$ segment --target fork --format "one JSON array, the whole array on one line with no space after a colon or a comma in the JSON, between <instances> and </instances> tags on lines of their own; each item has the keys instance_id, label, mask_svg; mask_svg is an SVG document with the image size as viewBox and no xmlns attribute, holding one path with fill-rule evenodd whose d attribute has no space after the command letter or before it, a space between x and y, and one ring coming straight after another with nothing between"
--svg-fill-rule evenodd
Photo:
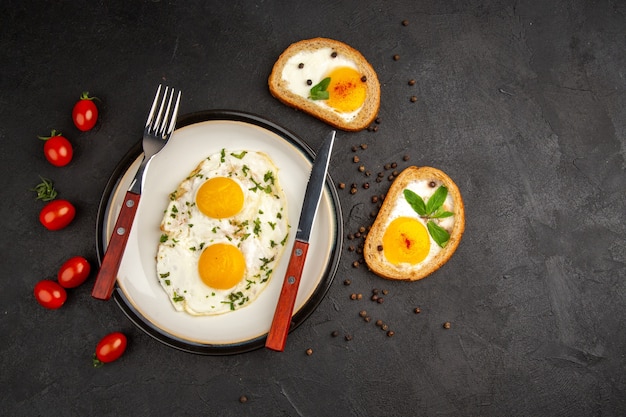
<instances>
[{"instance_id":1,"label":"fork","mask_svg":"<svg viewBox=\"0 0 626 417\"><path fill-rule=\"evenodd\" d=\"M110 298L115 284L118 272L139 203L144 181L144 175L151 159L164 147L174 131L181 95L179 90L174 103L175 90L166 86L161 96L162 85L159 85L145 125L142 143L144 156L136 174L127 191L104 256L92 292L92 297L99 299L106 300Z\"/></svg>"}]
</instances>

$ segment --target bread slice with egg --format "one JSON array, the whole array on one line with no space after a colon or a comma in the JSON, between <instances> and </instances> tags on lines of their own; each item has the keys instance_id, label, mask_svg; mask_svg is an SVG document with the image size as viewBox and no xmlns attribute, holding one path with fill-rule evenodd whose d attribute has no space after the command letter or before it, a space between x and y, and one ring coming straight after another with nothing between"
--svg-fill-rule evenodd
<instances>
[{"instance_id":1,"label":"bread slice with egg","mask_svg":"<svg viewBox=\"0 0 626 417\"><path fill-rule=\"evenodd\" d=\"M366 237L363 253L366 264L376 274L386 279L414 281L424 278L438 269L448 261L459 245L465 228L464 204L458 187L448 175L436 168L411 166L402 171L392 184L372 226ZM442 242L446 235L440 230L445 230L449 236L446 242ZM443 243L443 248L437 243L437 239ZM414 206L419 206L420 215ZM436 200L443 201L438 206ZM443 186L447 191L439 190ZM436 225L428 225L429 221ZM445 193L445 199L440 199ZM421 199L422 203L415 201Z\"/></svg>"},{"instance_id":2,"label":"bread slice with egg","mask_svg":"<svg viewBox=\"0 0 626 417\"><path fill-rule=\"evenodd\" d=\"M370 125L377 116L380 105L380 85L376 72L361 53L343 42L326 38L312 38L291 44L279 57L274 65L268 80L269 88L272 95L286 105L305 112L321 120L334 127L347 131L359 131ZM327 77L329 85L323 85Z\"/></svg>"}]
</instances>

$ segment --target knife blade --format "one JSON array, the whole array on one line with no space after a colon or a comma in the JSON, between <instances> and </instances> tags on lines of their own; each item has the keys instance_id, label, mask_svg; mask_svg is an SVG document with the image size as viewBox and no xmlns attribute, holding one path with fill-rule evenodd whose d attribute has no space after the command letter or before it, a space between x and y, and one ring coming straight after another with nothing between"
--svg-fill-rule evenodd
<instances>
[{"instance_id":1,"label":"knife blade","mask_svg":"<svg viewBox=\"0 0 626 417\"><path fill-rule=\"evenodd\" d=\"M309 245L309 240L320 199L322 194L330 160L336 132L333 130L324 141L315 158L306 190L294 243L271 326L267 337L265 347L277 351L283 351L286 343L298 289L300 283Z\"/></svg>"}]
</instances>

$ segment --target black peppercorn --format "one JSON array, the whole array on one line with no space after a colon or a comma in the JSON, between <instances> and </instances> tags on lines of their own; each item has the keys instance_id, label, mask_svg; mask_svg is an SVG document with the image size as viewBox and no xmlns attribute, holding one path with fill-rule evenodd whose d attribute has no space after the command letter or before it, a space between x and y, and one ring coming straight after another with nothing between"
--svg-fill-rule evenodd
<instances>
[{"instance_id":1,"label":"black peppercorn","mask_svg":"<svg viewBox=\"0 0 626 417\"><path fill-rule=\"evenodd\" d=\"M363 317L367 316L367 312L364 310L363 310L359 312L360 317Z\"/></svg>"},{"instance_id":2,"label":"black peppercorn","mask_svg":"<svg viewBox=\"0 0 626 417\"><path fill-rule=\"evenodd\" d=\"M351 341L352 340L352 336L350 334L346 334L345 336L345 340L347 341Z\"/></svg>"},{"instance_id":3,"label":"black peppercorn","mask_svg":"<svg viewBox=\"0 0 626 417\"><path fill-rule=\"evenodd\" d=\"M417 82L413 79L412 79L408 81L408 85L410 86L414 86L416 83Z\"/></svg>"},{"instance_id":4,"label":"black peppercorn","mask_svg":"<svg viewBox=\"0 0 626 417\"><path fill-rule=\"evenodd\" d=\"M309 347L306 351L306 353L309 357L310 356L313 354L313 350L310 348Z\"/></svg>"},{"instance_id":5,"label":"black peppercorn","mask_svg":"<svg viewBox=\"0 0 626 417\"><path fill-rule=\"evenodd\" d=\"M368 145L364 143L360 145L361 149L366 150L368 146Z\"/></svg>"},{"instance_id":6,"label":"black peppercorn","mask_svg":"<svg viewBox=\"0 0 626 417\"><path fill-rule=\"evenodd\" d=\"M312 80L308 79L306 82L306 84L310 86L311 84L312 86Z\"/></svg>"},{"instance_id":7,"label":"black peppercorn","mask_svg":"<svg viewBox=\"0 0 626 417\"><path fill-rule=\"evenodd\" d=\"M409 155L404 155L403 157L403 161L408 161L409 159Z\"/></svg>"},{"instance_id":8,"label":"black peppercorn","mask_svg":"<svg viewBox=\"0 0 626 417\"><path fill-rule=\"evenodd\" d=\"M406 20L404 20L401 22L403 26L408 26L409 22L409 21L405 19Z\"/></svg>"},{"instance_id":9,"label":"black peppercorn","mask_svg":"<svg viewBox=\"0 0 626 417\"><path fill-rule=\"evenodd\" d=\"M349 279L345 279L344 281L344 285L349 286L351 284L351 280Z\"/></svg>"},{"instance_id":10,"label":"black peppercorn","mask_svg":"<svg viewBox=\"0 0 626 417\"><path fill-rule=\"evenodd\" d=\"M334 58L336 58L338 54L336 53L338 52L334 51L331 53L331 57Z\"/></svg>"},{"instance_id":11,"label":"black peppercorn","mask_svg":"<svg viewBox=\"0 0 626 417\"><path fill-rule=\"evenodd\" d=\"M383 249L383 245L378 245L377 248L378 251L382 251Z\"/></svg>"},{"instance_id":12,"label":"black peppercorn","mask_svg":"<svg viewBox=\"0 0 626 417\"><path fill-rule=\"evenodd\" d=\"M445 329L449 329L451 328L451 324L450 322L447 322L443 323L443 328Z\"/></svg>"},{"instance_id":13,"label":"black peppercorn","mask_svg":"<svg viewBox=\"0 0 626 417\"><path fill-rule=\"evenodd\" d=\"M241 397L240 395L239 402L242 403L246 403L248 400L247 396L243 395Z\"/></svg>"},{"instance_id":14,"label":"black peppercorn","mask_svg":"<svg viewBox=\"0 0 626 417\"><path fill-rule=\"evenodd\" d=\"M364 74L361 78L362 83L363 82L366 82L367 80L367 78Z\"/></svg>"},{"instance_id":15,"label":"black peppercorn","mask_svg":"<svg viewBox=\"0 0 626 417\"><path fill-rule=\"evenodd\" d=\"M400 55L399 54L395 54L394 56L393 54L393 59L394 61L398 61L400 59Z\"/></svg>"},{"instance_id":16,"label":"black peppercorn","mask_svg":"<svg viewBox=\"0 0 626 417\"><path fill-rule=\"evenodd\" d=\"M417 101L417 97L415 96L411 96L410 101L414 103L415 102Z\"/></svg>"},{"instance_id":17,"label":"black peppercorn","mask_svg":"<svg viewBox=\"0 0 626 417\"><path fill-rule=\"evenodd\" d=\"M380 320L377 320L375 324L377 325L375 326L381 327L383 325L383 321L379 319Z\"/></svg>"},{"instance_id":18,"label":"black peppercorn","mask_svg":"<svg viewBox=\"0 0 626 417\"><path fill-rule=\"evenodd\" d=\"M355 155L353 158L353 162L356 163L357 163L361 160L360 159L359 157Z\"/></svg>"},{"instance_id":19,"label":"black peppercorn","mask_svg":"<svg viewBox=\"0 0 626 417\"><path fill-rule=\"evenodd\" d=\"M415 307L417 308L413 308L415 309L413 310L415 314L417 314L421 313L421 309L419 307Z\"/></svg>"},{"instance_id":20,"label":"black peppercorn","mask_svg":"<svg viewBox=\"0 0 626 417\"><path fill-rule=\"evenodd\" d=\"M298 66L299 69L302 69L304 67L304 63L299 63Z\"/></svg>"}]
</instances>

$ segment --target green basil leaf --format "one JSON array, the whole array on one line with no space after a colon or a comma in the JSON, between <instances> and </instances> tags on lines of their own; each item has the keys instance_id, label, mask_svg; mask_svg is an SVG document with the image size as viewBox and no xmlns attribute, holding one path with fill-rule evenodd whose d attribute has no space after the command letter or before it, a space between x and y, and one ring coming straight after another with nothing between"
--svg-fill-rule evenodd
<instances>
[{"instance_id":1,"label":"green basil leaf","mask_svg":"<svg viewBox=\"0 0 626 417\"><path fill-rule=\"evenodd\" d=\"M454 215L452 212L444 211L440 211L442 212L438 212L430 216L432 218L438 218L438 219L450 217Z\"/></svg>"},{"instance_id":2,"label":"green basil leaf","mask_svg":"<svg viewBox=\"0 0 626 417\"><path fill-rule=\"evenodd\" d=\"M326 77L317 84L310 89L310 93L309 98L313 100L327 100L329 97L329 93L327 89L330 83L330 77Z\"/></svg>"},{"instance_id":3,"label":"green basil leaf","mask_svg":"<svg viewBox=\"0 0 626 417\"><path fill-rule=\"evenodd\" d=\"M429 215L434 212L442 206L447 196L448 191L445 186L440 186L435 192L429 199L426 205L426 210Z\"/></svg>"},{"instance_id":4,"label":"green basil leaf","mask_svg":"<svg viewBox=\"0 0 626 417\"><path fill-rule=\"evenodd\" d=\"M427 226L429 232L435 242L442 248L444 248L448 242L450 237L449 233L444 229L436 224L432 221L428 221Z\"/></svg>"},{"instance_id":5,"label":"green basil leaf","mask_svg":"<svg viewBox=\"0 0 626 417\"><path fill-rule=\"evenodd\" d=\"M404 196L407 201L418 215L423 216L427 215L426 206L422 198L411 190L405 189L403 192Z\"/></svg>"}]
</instances>

